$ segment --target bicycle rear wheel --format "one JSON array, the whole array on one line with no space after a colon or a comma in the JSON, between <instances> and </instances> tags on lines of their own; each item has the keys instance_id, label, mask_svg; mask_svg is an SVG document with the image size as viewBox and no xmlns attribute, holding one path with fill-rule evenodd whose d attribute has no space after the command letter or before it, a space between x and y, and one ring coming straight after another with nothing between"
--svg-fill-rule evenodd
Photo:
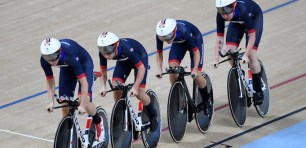
<instances>
[{"instance_id":1,"label":"bicycle rear wheel","mask_svg":"<svg viewBox=\"0 0 306 148\"><path fill-rule=\"evenodd\" d=\"M196 121L196 124L198 128L201 133L206 133L208 130L211 124L213 116L214 109L213 104L214 104L213 91L212 84L209 77L206 73L202 72L202 76L206 79L207 84L207 88L208 92L210 95L210 100L209 100L211 104L211 114L209 115L205 115L204 110L200 110L202 111L196 113L195 117ZM195 104L197 105L201 103L202 102L202 98L200 94L199 90L195 83L196 82L192 82L194 83L193 87L193 98L195 98Z\"/></svg>"},{"instance_id":2,"label":"bicycle rear wheel","mask_svg":"<svg viewBox=\"0 0 306 148\"><path fill-rule=\"evenodd\" d=\"M129 123L124 123L124 108L127 108L126 104L124 99L119 99L115 104L112 111L110 126L110 135L111 143L113 148L126 148L131 147L132 137L132 132L133 130L131 125L132 123L131 118L128 112L128 120L127 122ZM128 130L126 131L123 130L123 128L125 124L128 124Z\"/></svg>"},{"instance_id":3,"label":"bicycle rear wheel","mask_svg":"<svg viewBox=\"0 0 306 148\"><path fill-rule=\"evenodd\" d=\"M103 130L101 132L101 136L103 136L103 142L101 143L97 143L96 139L95 141L96 133L96 127L94 123L95 122L91 122L91 124L88 136L89 143L92 144L88 147L102 148L106 148L108 147L109 139L109 134L108 119L106 111L100 106L99 105L96 109L98 114L102 117L103 121Z\"/></svg>"},{"instance_id":4,"label":"bicycle rear wheel","mask_svg":"<svg viewBox=\"0 0 306 148\"><path fill-rule=\"evenodd\" d=\"M228 85L227 83L228 96L229 104L232 116L235 122L239 127L243 126L246 120L246 116L247 102L247 97L245 88L243 87L243 83L239 77L238 78L238 73L236 68L231 68L228 75ZM239 87L239 82L241 86L241 90Z\"/></svg>"},{"instance_id":5,"label":"bicycle rear wheel","mask_svg":"<svg viewBox=\"0 0 306 148\"><path fill-rule=\"evenodd\" d=\"M54 148L68 148L72 147L73 148L77 148L78 146L78 142L76 129L74 125L72 117L68 116L66 116L61 120L59 124L55 135L54 144ZM73 132L72 137L71 136L71 132Z\"/></svg>"},{"instance_id":6,"label":"bicycle rear wheel","mask_svg":"<svg viewBox=\"0 0 306 148\"><path fill-rule=\"evenodd\" d=\"M263 63L259 60L261 66L262 82L261 82L262 84L262 88L264 95L263 101L261 105L255 105L256 110L258 114L262 117L266 117L269 110L269 89L270 89L269 87L267 78L265 70Z\"/></svg>"},{"instance_id":7,"label":"bicycle rear wheel","mask_svg":"<svg viewBox=\"0 0 306 148\"><path fill-rule=\"evenodd\" d=\"M176 81L172 86L170 90L169 97L168 96L167 113L168 125L170 133L170 134L173 140L178 143L184 136L186 130L187 122L187 115L188 105L184 88L182 83L178 81Z\"/></svg>"},{"instance_id":8,"label":"bicycle rear wheel","mask_svg":"<svg viewBox=\"0 0 306 148\"><path fill-rule=\"evenodd\" d=\"M157 128L154 132L150 132L150 129L148 128L141 132L143 143L146 148L158 147L157 146L160 139L162 123L161 120L160 107L159 103L158 98L155 92L149 89L149 90L146 91L146 94L150 97L150 101L153 102L154 107L157 113L157 118L156 118L158 123L158 127ZM142 116L142 122L144 123L149 122L149 119L148 114L146 108L143 108Z\"/></svg>"}]
</instances>

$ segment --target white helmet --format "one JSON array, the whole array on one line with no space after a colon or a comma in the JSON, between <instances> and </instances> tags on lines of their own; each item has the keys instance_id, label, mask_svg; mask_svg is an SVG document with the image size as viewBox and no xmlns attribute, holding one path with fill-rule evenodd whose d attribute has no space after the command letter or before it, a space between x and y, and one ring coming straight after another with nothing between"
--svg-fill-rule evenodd
<instances>
[{"instance_id":1,"label":"white helmet","mask_svg":"<svg viewBox=\"0 0 306 148\"><path fill-rule=\"evenodd\" d=\"M118 35L117 37L114 33L110 32L105 32L101 34L100 34L97 40L97 45L99 49L99 51L103 54L110 54L114 52L117 48L117 44L116 44L119 40Z\"/></svg>"},{"instance_id":2,"label":"white helmet","mask_svg":"<svg viewBox=\"0 0 306 148\"><path fill-rule=\"evenodd\" d=\"M42 56L47 62L51 62L56 61L59 57L61 45L60 41L54 38L47 38L43 40L40 47L41 52Z\"/></svg>"},{"instance_id":3,"label":"white helmet","mask_svg":"<svg viewBox=\"0 0 306 148\"><path fill-rule=\"evenodd\" d=\"M163 41L171 40L175 32L176 26L177 24L175 19L167 18L169 19L163 19L158 22L156 28L156 33L160 40L161 39Z\"/></svg>"},{"instance_id":4,"label":"white helmet","mask_svg":"<svg viewBox=\"0 0 306 148\"><path fill-rule=\"evenodd\" d=\"M229 5L237 1L235 0L216 0L216 7L224 7Z\"/></svg>"}]
</instances>

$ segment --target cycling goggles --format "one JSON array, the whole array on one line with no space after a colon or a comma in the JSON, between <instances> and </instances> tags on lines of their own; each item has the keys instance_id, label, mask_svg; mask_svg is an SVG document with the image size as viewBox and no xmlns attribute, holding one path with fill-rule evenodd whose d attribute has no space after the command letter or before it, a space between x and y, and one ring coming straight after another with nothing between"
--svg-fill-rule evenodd
<instances>
[{"instance_id":1,"label":"cycling goggles","mask_svg":"<svg viewBox=\"0 0 306 148\"><path fill-rule=\"evenodd\" d=\"M226 6L222 7L217 7L218 12L222 15L225 14L229 14L233 12L234 10L235 3L233 3Z\"/></svg>"},{"instance_id":2,"label":"cycling goggles","mask_svg":"<svg viewBox=\"0 0 306 148\"><path fill-rule=\"evenodd\" d=\"M169 41L173 39L176 32L176 28L175 27L174 32L173 30L170 34L163 36L158 36L158 38L162 41Z\"/></svg>"},{"instance_id":3,"label":"cycling goggles","mask_svg":"<svg viewBox=\"0 0 306 148\"><path fill-rule=\"evenodd\" d=\"M108 55L114 53L115 52L116 44L117 42L113 44L108 46L98 46L100 53Z\"/></svg>"},{"instance_id":4,"label":"cycling goggles","mask_svg":"<svg viewBox=\"0 0 306 148\"><path fill-rule=\"evenodd\" d=\"M60 53L60 50L56 51L55 53L47 55L43 55L42 53L42 57L48 62L52 62L56 61L59 57Z\"/></svg>"}]
</instances>

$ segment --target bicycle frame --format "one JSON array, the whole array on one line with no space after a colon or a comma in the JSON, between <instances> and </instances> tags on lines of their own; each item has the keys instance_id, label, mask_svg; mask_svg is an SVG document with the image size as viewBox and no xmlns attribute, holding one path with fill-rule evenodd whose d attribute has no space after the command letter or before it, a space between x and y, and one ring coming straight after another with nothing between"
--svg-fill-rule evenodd
<instances>
[{"instance_id":1,"label":"bicycle frame","mask_svg":"<svg viewBox=\"0 0 306 148\"><path fill-rule=\"evenodd\" d=\"M80 138L81 146L83 148L87 148L89 144L90 145L88 137L89 130L92 120L92 118L89 114L86 120L86 129L84 135L79 123L79 121L76 112L76 99L72 99L67 97L62 97L62 100L60 101L65 101L69 104L60 106L57 107L54 107L54 109L58 108L67 107L69 108L69 112L68 116L73 117L70 119L74 120L72 122L72 126L75 126L77 130L78 137ZM91 147L98 146L102 146L103 143L105 139L104 139L100 142L94 141L91 145ZM72 144L73 140L73 136L74 128L71 128L70 133L70 140L69 140ZM101 136L105 137L104 136L103 131ZM55 97L58 99L56 95ZM71 104L73 105L70 105Z\"/></svg>"},{"instance_id":2,"label":"bicycle frame","mask_svg":"<svg viewBox=\"0 0 306 148\"><path fill-rule=\"evenodd\" d=\"M186 72L184 71L177 74L179 75L177 81L181 82L183 85L184 91L187 98L188 104L190 105L192 112L196 113L196 107L195 103L191 97L191 96L187 87L187 85L184 77L192 74L190 72ZM161 75L167 74L171 74L167 72L165 73L164 73ZM184 67L179 66L179 68L185 69L184 68ZM170 68L169 70L171 70ZM182 102L178 102L180 103ZM181 104L177 104L179 105Z\"/></svg>"},{"instance_id":3,"label":"bicycle frame","mask_svg":"<svg viewBox=\"0 0 306 148\"><path fill-rule=\"evenodd\" d=\"M126 96L125 98L124 96L124 99L128 108L129 108L129 114L131 117L135 126L135 130L138 131L142 131L144 126L145 127L147 126L151 123L149 122L148 122L144 124L142 124L141 114L142 110L140 106L142 106L142 104L143 103L139 102L139 106L138 115L135 114L137 113L135 113L131 102L130 97ZM128 117L127 119L128 115L128 112L126 107L124 110L124 120L125 126L124 124L123 130L126 131L128 130L127 123Z\"/></svg>"},{"instance_id":4,"label":"bicycle frame","mask_svg":"<svg viewBox=\"0 0 306 148\"><path fill-rule=\"evenodd\" d=\"M253 98L253 96L256 91L254 91L252 83L252 75L250 71L249 64L248 67L248 78L245 77L242 71L240 64L240 57L243 53L229 53L226 55L231 55L232 58L230 58L219 63L222 63L228 60L233 60L233 67L235 67L238 73L238 82L239 86L240 92L239 98L243 98L243 95L241 90L243 86L246 89L248 97ZM267 90L266 85L263 80L262 78L261 78L262 90L264 91L266 88ZM243 83L242 85L240 80L239 82L239 79L241 79ZM226 56L221 56L224 57Z\"/></svg>"}]
</instances>

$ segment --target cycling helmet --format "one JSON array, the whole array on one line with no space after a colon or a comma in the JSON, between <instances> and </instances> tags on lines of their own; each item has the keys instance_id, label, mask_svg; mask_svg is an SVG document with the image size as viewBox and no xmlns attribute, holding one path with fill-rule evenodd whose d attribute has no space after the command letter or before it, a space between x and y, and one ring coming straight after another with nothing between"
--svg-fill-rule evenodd
<instances>
[{"instance_id":1,"label":"cycling helmet","mask_svg":"<svg viewBox=\"0 0 306 148\"><path fill-rule=\"evenodd\" d=\"M56 61L59 57L60 53L61 45L60 41L54 38L47 38L43 40L40 47L41 53L43 58L48 62L52 62Z\"/></svg>"},{"instance_id":2,"label":"cycling helmet","mask_svg":"<svg viewBox=\"0 0 306 148\"><path fill-rule=\"evenodd\" d=\"M110 54L114 53L117 49L117 44L118 46L119 39L114 33L110 32L105 32L101 34L100 34L97 40L97 45L99 49L99 52L102 54Z\"/></svg>"},{"instance_id":3,"label":"cycling helmet","mask_svg":"<svg viewBox=\"0 0 306 148\"><path fill-rule=\"evenodd\" d=\"M156 33L158 37L161 41L168 41L172 40L176 32L176 20L174 19L169 18L167 19L163 19L158 22L156 28Z\"/></svg>"},{"instance_id":4,"label":"cycling helmet","mask_svg":"<svg viewBox=\"0 0 306 148\"><path fill-rule=\"evenodd\" d=\"M216 0L216 5L217 9L220 14L229 14L233 12L236 2L236 0Z\"/></svg>"}]
</instances>

